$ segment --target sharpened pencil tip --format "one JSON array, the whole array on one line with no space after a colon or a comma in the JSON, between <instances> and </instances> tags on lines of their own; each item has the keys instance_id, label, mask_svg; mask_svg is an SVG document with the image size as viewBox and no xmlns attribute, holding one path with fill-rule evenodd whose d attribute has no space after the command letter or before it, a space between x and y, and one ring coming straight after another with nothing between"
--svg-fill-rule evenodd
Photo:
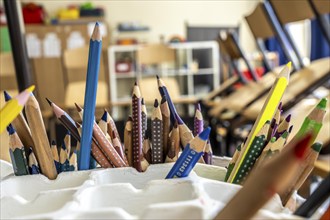
<instances>
[{"instance_id":1,"label":"sharpened pencil tip","mask_svg":"<svg viewBox=\"0 0 330 220\"><path fill-rule=\"evenodd\" d=\"M289 61L286 66L290 69L291 69L292 63L293 62Z\"/></svg>"},{"instance_id":2,"label":"sharpened pencil tip","mask_svg":"<svg viewBox=\"0 0 330 220\"><path fill-rule=\"evenodd\" d=\"M103 120L103 121L107 122L107 111L104 111L103 116L102 114L101 120Z\"/></svg>"},{"instance_id":3,"label":"sharpened pencil tip","mask_svg":"<svg viewBox=\"0 0 330 220\"><path fill-rule=\"evenodd\" d=\"M154 103L154 107L157 108L159 104L157 99L155 99Z\"/></svg>"},{"instance_id":4,"label":"sharpened pencil tip","mask_svg":"<svg viewBox=\"0 0 330 220\"><path fill-rule=\"evenodd\" d=\"M159 79L159 77L160 76L156 75L156 78Z\"/></svg>"},{"instance_id":5,"label":"sharpened pencil tip","mask_svg":"<svg viewBox=\"0 0 330 220\"><path fill-rule=\"evenodd\" d=\"M34 91L35 87L34 85L31 86L26 89L26 90L32 93Z\"/></svg>"},{"instance_id":6,"label":"sharpened pencil tip","mask_svg":"<svg viewBox=\"0 0 330 220\"><path fill-rule=\"evenodd\" d=\"M47 98L46 99L50 106L51 106L53 102Z\"/></svg>"},{"instance_id":7,"label":"sharpened pencil tip","mask_svg":"<svg viewBox=\"0 0 330 220\"><path fill-rule=\"evenodd\" d=\"M67 149L65 143L63 141L61 148L64 150L66 150Z\"/></svg>"},{"instance_id":8,"label":"sharpened pencil tip","mask_svg":"<svg viewBox=\"0 0 330 220\"><path fill-rule=\"evenodd\" d=\"M183 120L180 118L178 114L175 114L176 121L177 121L179 125L180 125L184 124Z\"/></svg>"},{"instance_id":9,"label":"sharpened pencil tip","mask_svg":"<svg viewBox=\"0 0 330 220\"><path fill-rule=\"evenodd\" d=\"M291 125L288 130L289 133L291 133L293 128L293 125Z\"/></svg>"},{"instance_id":10,"label":"sharpened pencil tip","mask_svg":"<svg viewBox=\"0 0 330 220\"><path fill-rule=\"evenodd\" d=\"M82 108L76 103L74 103L78 112L81 112L82 110Z\"/></svg>"},{"instance_id":11,"label":"sharpened pencil tip","mask_svg":"<svg viewBox=\"0 0 330 220\"><path fill-rule=\"evenodd\" d=\"M81 127L81 124L77 122L75 122L76 127L79 128Z\"/></svg>"},{"instance_id":12,"label":"sharpened pencil tip","mask_svg":"<svg viewBox=\"0 0 330 220\"><path fill-rule=\"evenodd\" d=\"M285 118L286 122L290 122L291 118L291 114L290 114Z\"/></svg>"},{"instance_id":13,"label":"sharpened pencil tip","mask_svg":"<svg viewBox=\"0 0 330 220\"><path fill-rule=\"evenodd\" d=\"M288 137L289 133L290 132L286 131L280 136L285 139Z\"/></svg>"},{"instance_id":14,"label":"sharpened pencil tip","mask_svg":"<svg viewBox=\"0 0 330 220\"><path fill-rule=\"evenodd\" d=\"M198 136L199 138L205 141L208 139L211 129L212 128L208 127L202 131Z\"/></svg>"},{"instance_id":15,"label":"sharpened pencil tip","mask_svg":"<svg viewBox=\"0 0 330 220\"><path fill-rule=\"evenodd\" d=\"M134 86L137 86L137 81L135 81Z\"/></svg>"},{"instance_id":16,"label":"sharpened pencil tip","mask_svg":"<svg viewBox=\"0 0 330 220\"><path fill-rule=\"evenodd\" d=\"M145 105L144 98L141 98L141 104L144 105Z\"/></svg>"},{"instance_id":17,"label":"sharpened pencil tip","mask_svg":"<svg viewBox=\"0 0 330 220\"><path fill-rule=\"evenodd\" d=\"M199 102L198 101L195 105L195 109L201 111L201 107Z\"/></svg>"},{"instance_id":18,"label":"sharpened pencil tip","mask_svg":"<svg viewBox=\"0 0 330 220\"><path fill-rule=\"evenodd\" d=\"M99 22L97 21L96 20L95 26L99 26Z\"/></svg>"},{"instance_id":19,"label":"sharpened pencil tip","mask_svg":"<svg viewBox=\"0 0 330 220\"><path fill-rule=\"evenodd\" d=\"M12 124L9 124L7 127L7 131L9 135L11 135L15 133L15 129L13 128Z\"/></svg>"},{"instance_id":20,"label":"sharpened pencil tip","mask_svg":"<svg viewBox=\"0 0 330 220\"><path fill-rule=\"evenodd\" d=\"M54 140L52 140L51 145L54 146L56 145L56 141Z\"/></svg>"},{"instance_id":21,"label":"sharpened pencil tip","mask_svg":"<svg viewBox=\"0 0 330 220\"><path fill-rule=\"evenodd\" d=\"M280 102L278 106L278 110L281 110L282 108L282 102Z\"/></svg>"},{"instance_id":22,"label":"sharpened pencil tip","mask_svg":"<svg viewBox=\"0 0 330 220\"><path fill-rule=\"evenodd\" d=\"M161 104L165 103L167 101L166 96L162 96L161 100Z\"/></svg>"},{"instance_id":23,"label":"sharpened pencil tip","mask_svg":"<svg viewBox=\"0 0 330 220\"><path fill-rule=\"evenodd\" d=\"M322 109L326 109L327 101L327 99L326 98L322 98L320 102L318 103L317 108Z\"/></svg>"},{"instance_id":24,"label":"sharpened pencil tip","mask_svg":"<svg viewBox=\"0 0 330 220\"><path fill-rule=\"evenodd\" d=\"M4 97L6 102L12 99L12 98L5 90L4 92Z\"/></svg>"},{"instance_id":25,"label":"sharpened pencil tip","mask_svg":"<svg viewBox=\"0 0 330 220\"><path fill-rule=\"evenodd\" d=\"M91 39L95 41L95 40L97 41L101 41L102 37L101 38L100 26L98 22L96 22L91 38Z\"/></svg>"},{"instance_id":26,"label":"sharpened pencil tip","mask_svg":"<svg viewBox=\"0 0 330 220\"><path fill-rule=\"evenodd\" d=\"M310 147L317 152L320 152L322 148L322 143L318 142L316 142Z\"/></svg>"}]
</instances>

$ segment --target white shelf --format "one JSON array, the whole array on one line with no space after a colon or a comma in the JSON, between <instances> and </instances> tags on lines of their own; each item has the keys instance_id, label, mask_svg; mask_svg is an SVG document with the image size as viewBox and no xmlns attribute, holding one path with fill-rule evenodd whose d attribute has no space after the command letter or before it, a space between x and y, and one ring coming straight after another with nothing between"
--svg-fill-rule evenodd
<instances>
[{"instance_id":1,"label":"white shelf","mask_svg":"<svg viewBox=\"0 0 330 220\"><path fill-rule=\"evenodd\" d=\"M189 103L202 97L207 94L194 94L194 76L213 76L212 81L212 87L215 88L220 84L219 51L218 43L215 41L207 41L203 42L196 42L174 43L168 44L168 46L178 51L184 50L185 58L182 62L186 64L187 68L172 69L174 68L167 69L155 70L150 73L143 73L133 70L127 73L117 73L115 70L116 59L120 53L130 53L133 59L132 63L138 63L135 56L138 49L144 45L127 45L123 46L115 45L108 48L109 65L110 77L109 75L110 85L110 103L118 103L118 107L114 107L112 112L113 118L119 118L120 108L126 104L130 104L129 99L125 98L121 98L117 95L119 91L118 86L123 86L123 80L127 80L138 79L146 77L154 77L159 74L162 77L174 77L181 76L184 78L178 78L181 84L186 84L179 86L186 89L185 93L180 96L180 100L184 100ZM212 66L209 68L201 68L195 71L189 68L193 62L193 51L203 50L206 49L210 50L212 55ZM193 108L189 108L189 113L192 113ZM123 87L129 86L127 84Z\"/></svg>"}]
</instances>

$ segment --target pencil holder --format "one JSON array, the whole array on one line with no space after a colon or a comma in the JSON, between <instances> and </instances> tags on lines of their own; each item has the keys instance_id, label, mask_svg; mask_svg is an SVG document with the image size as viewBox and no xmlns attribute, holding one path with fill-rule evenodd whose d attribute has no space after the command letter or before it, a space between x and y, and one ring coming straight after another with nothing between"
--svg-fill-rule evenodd
<instances>
[{"instance_id":1,"label":"pencil holder","mask_svg":"<svg viewBox=\"0 0 330 220\"><path fill-rule=\"evenodd\" d=\"M208 165L198 163L188 177L165 180L164 178L174 163L157 164L149 166L145 172L141 173L130 167L111 169L97 169L85 171L69 172L60 173L55 180L50 180L42 175L13 176L11 164L1 160L1 180L0 184L1 192L1 218L6 219L14 218L35 219L78 219L82 218L135 219L212 219L216 214L241 187L236 185L223 182L226 172L226 168L218 166ZM281 199L277 195L259 211L256 217L270 219L297 219L297 216L288 215L281 204ZM225 165L229 160L215 157L213 162Z\"/></svg>"}]
</instances>

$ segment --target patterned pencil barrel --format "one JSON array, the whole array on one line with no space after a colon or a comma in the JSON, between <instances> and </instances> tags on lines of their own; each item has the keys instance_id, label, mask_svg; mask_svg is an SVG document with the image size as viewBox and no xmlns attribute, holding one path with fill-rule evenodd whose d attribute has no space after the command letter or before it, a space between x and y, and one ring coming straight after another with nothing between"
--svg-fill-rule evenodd
<instances>
[{"instance_id":1,"label":"patterned pencil barrel","mask_svg":"<svg viewBox=\"0 0 330 220\"><path fill-rule=\"evenodd\" d=\"M179 152L180 150L180 141L179 130L177 122L174 125L172 130L170 134L169 143L169 149L166 157L165 162L173 162L177 161Z\"/></svg>"},{"instance_id":2,"label":"patterned pencil barrel","mask_svg":"<svg viewBox=\"0 0 330 220\"><path fill-rule=\"evenodd\" d=\"M245 180L260 154L261 154L265 146L266 141L268 132L269 131L270 121L266 121L266 122L262 128L255 137L251 144L251 146L248 150L246 154L246 156L243 160L241 164L238 168L237 174L234 178L232 182L236 184L240 184Z\"/></svg>"},{"instance_id":3,"label":"patterned pencil barrel","mask_svg":"<svg viewBox=\"0 0 330 220\"><path fill-rule=\"evenodd\" d=\"M133 135L133 150L132 154L133 158L133 166L137 171L142 172L141 161L140 156L142 153L142 147L143 143L142 134L142 125L141 104L141 97L140 90L136 82L133 89L132 100L132 115Z\"/></svg>"},{"instance_id":4,"label":"patterned pencil barrel","mask_svg":"<svg viewBox=\"0 0 330 220\"><path fill-rule=\"evenodd\" d=\"M142 134L146 134L145 133L147 129L147 111L146 106L144 100L144 98L141 98L141 106L142 122Z\"/></svg>"},{"instance_id":5,"label":"patterned pencil barrel","mask_svg":"<svg viewBox=\"0 0 330 220\"><path fill-rule=\"evenodd\" d=\"M178 123L180 137L180 141L183 148L194 138L193 133L191 131L183 121L180 117L176 117L176 119Z\"/></svg>"},{"instance_id":6,"label":"patterned pencil barrel","mask_svg":"<svg viewBox=\"0 0 330 220\"><path fill-rule=\"evenodd\" d=\"M187 145L180 156L171 169L166 177L166 179L172 178L179 177L179 178L188 176L190 172L201 157L202 157L203 153L210 131L210 127L208 127L188 144Z\"/></svg>"},{"instance_id":7,"label":"patterned pencil barrel","mask_svg":"<svg viewBox=\"0 0 330 220\"><path fill-rule=\"evenodd\" d=\"M230 162L229 163L225 177L224 181L227 181L229 177L230 176L233 169L237 160L239 157L240 151L241 153L241 148L244 144L244 142L242 143L238 146L237 147L233 156Z\"/></svg>"},{"instance_id":8,"label":"patterned pencil barrel","mask_svg":"<svg viewBox=\"0 0 330 220\"><path fill-rule=\"evenodd\" d=\"M113 145L119 156L124 160L127 165L128 163L126 159L125 155L120 142L118 137L116 135L114 131L113 130L112 137L113 135L112 143L113 141Z\"/></svg>"},{"instance_id":9,"label":"patterned pencil barrel","mask_svg":"<svg viewBox=\"0 0 330 220\"><path fill-rule=\"evenodd\" d=\"M11 159L13 166L14 173L16 176L27 175L29 174L29 169L24 147L20 139L15 130L11 124L7 127L7 129L9 136L9 144L10 148L9 150Z\"/></svg>"},{"instance_id":10,"label":"patterned pencil barrel","mask_svg":"<svg viewBox=\"0 0 330 220\"><path fill-rule=\"evenodd\" d=\"M151 124L152 142L152 164L162 163L164 162L163 155L163 128L162 117L157 99L156 99L154 103L154 108L151 120Z\"/></svg>"}]
</instances>

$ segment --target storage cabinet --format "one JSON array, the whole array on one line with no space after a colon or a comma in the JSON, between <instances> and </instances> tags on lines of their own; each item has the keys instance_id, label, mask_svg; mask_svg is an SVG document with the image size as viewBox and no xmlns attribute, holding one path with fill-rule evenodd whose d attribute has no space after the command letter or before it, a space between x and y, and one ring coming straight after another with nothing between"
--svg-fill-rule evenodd
<instances>
[{"instance_id":1,"label":"storage cabinet","mask_svg":"<svg viewBox=\"0 0 330 220\"><path fill-rule=\"evenodd\" d=\"M131 90L136 80L141 82L149 78L154 78L154 84L149 86L155 87L155 94L147 94L156 97L158 93L156 75L159 75L163 79L174 79L174 82L177 82L180 92L179 97L174 98L175 104L186 103L193 103L215 88L220 84L219 51L217 42L213 41L208 41L204 42L194 42L176 43L168 44L168 47L175 49L175 62L163 64L158 66L152 65L140 65L137 56L137 51L143 46L139 45L129 45L121 46L115 45L108 48L109 57L110 89L110 97L112 105L112 114L115 119L126 119L131 101ZM212 58L208 61L206 65L200 62L200 50L203 53L208 53L208 57ZM147 107L152 105L153 99L146 98ZM193 115L193 106L188 106L188 115ZM171 85L167 85L170 91ZM122 111L126 108L127 111Z\"/></svg>"}]
</instances>

